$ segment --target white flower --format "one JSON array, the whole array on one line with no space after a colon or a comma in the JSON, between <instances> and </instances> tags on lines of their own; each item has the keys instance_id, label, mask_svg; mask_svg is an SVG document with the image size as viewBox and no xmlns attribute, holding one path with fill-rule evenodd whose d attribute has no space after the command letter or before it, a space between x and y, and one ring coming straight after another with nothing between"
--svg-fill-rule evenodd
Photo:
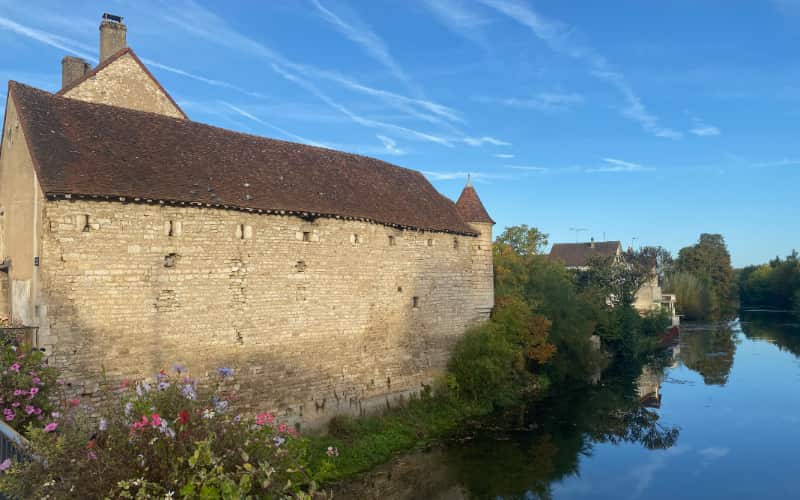
<instances>
[{"instance_id":1,"label":"white flower","mask_svg":"<svg viewBox=\"0 0 800 500\"><path fill-rule=\"evenodd\" d=\"M215 412L213 410L209 409L205 409L203 413L203 417L209 419L213 418L215 416Z\"/></svg>"}]
</instances>

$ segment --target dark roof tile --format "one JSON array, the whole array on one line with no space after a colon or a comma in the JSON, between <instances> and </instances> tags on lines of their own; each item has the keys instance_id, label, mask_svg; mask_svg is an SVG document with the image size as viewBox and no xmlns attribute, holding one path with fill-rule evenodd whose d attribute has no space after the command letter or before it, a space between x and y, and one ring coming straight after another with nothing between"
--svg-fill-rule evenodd
<instances>
[{"instance_id":1,"label":"dark roof tile","mask_svg":"<svg viewBox=\"0 0 800 500\"><path fill-rule=\"evenodd\" d=\"M43 191L48 195L92 195L185 202L239 209L308 213L314 216L338 216L413 229L475 234L460 216L454 203L436 191L421 173L367 157L317 147L242 134L195 122L139 111L59 97L15 82L9 82L9 101L16 105Z\"/></svg>"},{"instance_id":2,"label":"dark roof tile","mask_svg":"<svg viewBox=\"0 0 800 500\"><path fill-rule=\"evenodd\" d=\"M554 243L549 255L550 260L557 261L562 261L567 267L578 267L585 266L588 260L592 257L614 257L621 248L621 243L618 241L606 241L608 242L568 243Z\"/></svg>"}]
</instances>

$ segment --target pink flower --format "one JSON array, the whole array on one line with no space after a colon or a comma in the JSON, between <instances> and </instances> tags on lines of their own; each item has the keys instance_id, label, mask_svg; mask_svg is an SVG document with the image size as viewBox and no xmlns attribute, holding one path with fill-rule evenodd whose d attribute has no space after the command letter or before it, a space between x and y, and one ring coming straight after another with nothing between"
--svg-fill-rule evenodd
<instances>
[{"instance_id":1,"label":"pink flower","mask_svg":"<svg viewBox=\"0 0 800 500\"><path fill-rule=\"evenodd\" d=\"M96 460L97 458L97 457L96 453L92 450L90 450L87 455L89 460Z\"/></svg>"},{"instance_id":2,"label":"pink flower","mask_svg":"<svg viewBox=\"0 0 800 500\"><path fill-rule=\"evenodd\" d=\"M80 404L80 400L78 399L71 399L67 401L70 406L77 406Z\"/></svg>"},{"instance_id":3,"label":"pink flower","mask_svg":"<svg viewBox=\"0 0 800 500\"><path fill-rule=\"evenodd\" d=\"M20 406L20 403L18 402L13 402L12 405L12 407L16 407L15 408Z\"/></svg>"},{"instance_id":4,"label":"pink flower","mask_svg":"<svg viewBox=\"0 0 800 500\"><path fill-rule=\"evenodd\" d=\"M161 419L159 415L155 413L151 415L152 420L151 423L152 427L160 427L161 425Z\"/></svg>"},{"instance_id":5,"label":"pink flower","mask_svg":"<svg viewBox=\"0 0 800 500\"><path fill-rule=\"evenodd\" d=\"M44 432L48 433L51 432L55 431L57 429L58 425L56 422L51 422L44 427Z\"/></svg>"},{"instance_id":6,"label":"pink flower","mask_svg":"<svg viewBox=\"0 0 800 500\"><path fill-rule=\"evenodd\" d=\"M35 387L31 387L28 392L29 394L29 398L32 400L39 391L39 388Z\"/></svg>"},{"instance_id":7,"label":"pink flower","mask_svg":"<svg viewBox=\"0 0 800 500\"><path fill-rule=\"evenodd\" d=\"M19 389L15 389L14 394L14 396L26 395L27 393L27 391Z\"/></svg>"},{"instance_id":8,"label":"pink flower","mask_svg":"<svg viewBox=\"0 0 800 500\"><path fill-rule=\"evenodd\" d=\"M4 462L0 462L0 471L4 471L8 470L11 467L12 463L10 458L8 458L3 461Z\"/></svg>"},{"instance_id":9,"label":"pink flower","mask_svg":"<svg viewBox=\"0 0 800 500\"><path fill-rule=\"evenodd\" d=\"M11 421L15 418L15 414L13 413L7 413L9 414L5 414L5 420L7 421Z\"/></svg>"},{"instance_id":10,"label":"pink flower","mask_svg":"<svg viewBox=\"0 0 800 500\"><path fill-rule=\"evenodd\" d=\"M287 431L288 427L285 423L283 423L278 426L278 430L280 433L284 433Z\"/></svg>"},{"instance_id":11,"label":"pink flower","mask_svg":"<svg viewBox=\"0 0 800 500\"><path fill-rule=\"evenodd\" d=\"M272 424L275 418L273 414L269 413L262 413L257 415L256 420L256 425L262 426L266 424Z\"/></svg>"},{"instance_id":12,"label":"pink flower","mask_svg":"<svg viewBox=\"0 0 800 500\"><path fill-rule=\"evenodd\" d=\"M19 373L20 367L20 365L19 364L15 362L10 366L10 370Z\"/></svg>"},{"instance_id":13,"label":"pink flower","mask_svg":"<svg viewBox=\"0 0 800 500\"><path fill-rule=\"evenodd\" d=\"M34 376L32 379L32 383L39 385L43 385L43 384L40 378Z\"/></svg>"},{"instance_id":14,"label":"pink flower","mask_svg":"<svg viewBox=\"0 0 800 500\"><path fill-rule=\"evenodd\" d=\"M25 409L26 414L30 415L34 413L36 409L31 405L27 405L26 404Z\"/></svg>"}]
</instances>

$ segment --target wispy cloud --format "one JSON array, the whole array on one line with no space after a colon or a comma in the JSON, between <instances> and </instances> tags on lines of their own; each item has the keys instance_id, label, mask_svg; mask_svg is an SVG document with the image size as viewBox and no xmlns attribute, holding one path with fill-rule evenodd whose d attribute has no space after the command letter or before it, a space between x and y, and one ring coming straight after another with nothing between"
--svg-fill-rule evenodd
<instances>
[{"instance_id":1,"label":"wispy cloud","mask_svg":"<svg viewBox=\"0 0 800 500\"><path fill-rule=\"evenodd\" d=\"M289 138L299 142L319 147L329 147L326 145L303 137L295 134L262 119L239 107L224 101L220 101L224 106L241 116L276 131Z\"/></svg>"},{"instance_id":2,"label":"wispy cloud","mask_svg":"<svg viewBox=\"0 0 800 500\"><path fill-rule=\"evenodd\" d=\"M386 154L400 156L408 153L404 150L397 147L396 141L389 137L380 134L376 134L376 136L382 143L384 147L384 153Z\"/></svg>"},{"instance_id":3,"label":"wispy cloud","mask_svg":"<svg viewBox=\"0 0 800 500\"><path fill-rule=\"evenodd\" d=\"M717 460L726 456L730 453L730 448L724 447L707 447L696 452L703 457L708 462L712 461Z\"/></svg>"},{"instance_id":4,"label":"wispy cloud","mask_svg":"<svg viewBox=\"0 0 800 500\"><path fill-rule=\"evenodd\" d=\"M495 146L511 146L511 143L489 136L484 136L482 137L465 137L459 140L462 142L471 146L482 146L487 144Z\"/></svg>"},{"instance_id":5,"label":"wispy cloud","mask_svg":"<svg viewBox=\"0 0 800 500\"><path fill-rule=\"evenodd\" d=\"M424 171L423 169L422 173L432 180L455 180L462 179L466 180L468 174L472 180L482 181L493 180L507 180L515 178L511 175L493 174L487 173L465 172L461 171L457 172L446 172Z\"/></svg>"},{"instance_id":6,"label":"wispy cloud","mask_svg":"<svg viewBox=\"0 0 800 500\"><path fill-rule=\"evenodd\" d=\"M584 169L584 172L589 173L606 173L629 172L636 172L653 170L652 168L646 167L640 164L612 158L603 158L602 161L607 165Z\"/></svg>"},{"instance_id":7,"label":"wispy cloud","mask_svg":"<svg viewBox=\"0 0 800 500\"><path fill-rule=\"evenodd\" d=\"M774 161L756 163L751 166L758 168L780 167L789 166L796 166L800 165L800 159L794 158L783 158L785 159Z\"/></svg>"},{"instance_id":8,"label":"wispy cloud","mask_svg":"<svg viewBox=\"0 0 800 500\"><path fill-rule=\"evenodd\" d=\"M495 154L494 156L501 159L511 159L515 157L515 155L514 154L506 153L497 153L499 154Z\"/></svg>"},{"instance_id":9,"label":"wispy cloud","mask_svg":"<svg viewBox=\"0 0 800 500\"><path fill-rule=\"evenodd\" d=\"M357 114L342 104L337 102L317 88L314 84L299 76L276 64L272 64L272 69L287 80L295 83L302 87L333 108L336 109L350 118L358 124L369 128L390 130L416 140L420 140L435 143L446 146L452 147L452 143L445 138L431 134L422 132L405 127L370 119Z\"/></svg>"},{"instance_id":10,"label":"wispy cloud","mask_svg":"<svg viewBox=\"0 0 800 500\"><path fill-rule=\"evenodd\" d=\"M578 40L577 30L559 21L546 18L520 0L478 0L483 4L490 7L527 27L540 39L554 51L585 63L591 74L597 78L605 81L618 91L626 102L620 111L623 116L636 122L648 133L657 137L676 139L682 137L682 133L660 125L659 119L647 110L641 99L634 91L623 74L614 70L605 58L591 47Z\"/></svg>"},{"instance_id":11,"label":"wispy cloud","mask_svg":"<svg viewBox=\"0 0 800 500\"><path fill-rule=\"evenodd\" d=\"M505 165L505 169L506 168L531 172L535 172L544 173L548 172L550 169L543 167L539 166L517 165Z\"/></svg>"},{"instance_id":12,"label":"wispy cloud","mask_svg":"<svg viewBox=\"0 0 800 500\"><path fill-rule=\"evenodd\" d=\"M260 98L269 98L264 94L259 92L251 91L225 81L209 78L199 75L171 66L160 63L146 58L142 58L142 62L151 67L156 68L182 76L210 85L233 90L248 96Z\"/></svg>"},{"instance_id":13,"label":"wispy cloud","mask_svg":"<svg viewBox=\"0 0 800 500\"><path fill-rule=\"evenodd\" d=\"M374 32L369 25L362 21L358 15L350 9L339 8L346 13L347 20L324 5L318 0L310 0L325 20L346 37L363 48L363 50L389 70L394 76L407 84L411 83L410 79L391 54L386 44L381 37Z\"/></svg>"},{"instance_id":14,"label":"wispy cloud","mask_svg":"<svg viewBox=\"0 0 800 500\"><path fill-rule=\"evenodd\" d=\"M475 99L480 102L492 104L498 104L514 108L525 109L532 109L544 111L557 111L566 109L584 102L584 98L581 94L573 93L549 92L541 92L532 97L524 98L508 97L510 98L489 98L479 97Z\"/></svg>"},{"instance_id":15,"label":"wispy cloud","mask_svg":"<svg viewBox=\"0 0 800 500\"><path fill-rule=\"evenodd\" d=\"M0 16L0 28L11 31L18 34L72 54L90 61L97 61L95 49L86 45L59 35L36 29L23 25L5 17Z\"/></svg>"},{"instance_id":16,"label":"wispy cloud","mask_svg":"<svg viewBox=\"0 0 800 500\"><path fill-rule=\"evenodd\" d=\"M691 129L690 128L690 133L700 137L718 136L722 134L718 127L707 125L697 125Z\"/></svg>"},{"instance_id":17,"label":"wispy cloud","mask_svg":"<svg viewBox=\"0 0 800 500\"><path fill-rule=\"evenodd\" d=\"M463 0L424 0L423 3L440 22L453 32L478 44L484 46L486 45L485 37L483 33L482 27L490 22L488 19L466 6Z\"/></svg>"}]
</instances>

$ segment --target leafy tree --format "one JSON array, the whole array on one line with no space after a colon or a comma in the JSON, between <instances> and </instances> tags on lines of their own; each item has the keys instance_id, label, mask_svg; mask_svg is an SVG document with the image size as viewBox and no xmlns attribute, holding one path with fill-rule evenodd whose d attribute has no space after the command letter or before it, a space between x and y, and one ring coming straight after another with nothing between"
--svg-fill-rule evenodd
<instances>
[{"instance_id":1,"label":"leafy tree","mask_svg":"<svg viewBox=\"0 0 800 500\"><path fill-rule=\"evenodd\" d=\"M777 257L768 263L758 266L749 266L738 271L739 290L741 303L745 306L753 306L770 307L778 309L800 310L800 260L796 251L794 251L784 259Z\"/></svg>"},{"instance_id":2,"label":"leafy tree","mask_svg":"<svg viewBox=\"0 0 800 500\"><path fill-rule=\"evenodd\" d=\"M541 232L536 228L523 225L507 227L496 239L496 245L506 245L512 248L514 252L523 257L531 255L541 254L543 249L547 246L549 235Z\"/></svg>"},{"instance_id":3,"label":"leafy tree","mask_svg":"<svg viewBox=\"0 0 800 500\"><path fill-rule=\"evenodd\" d=\"M700 234L699 243L680 250L678 258L675 263L675 269L680 272L690 273L699 279L709 291L710 306L705 316L712 318L721 318L730 316L735 312L738 302L736 278L724 239L720 234Z\"/></svg>"}]
</instances>

